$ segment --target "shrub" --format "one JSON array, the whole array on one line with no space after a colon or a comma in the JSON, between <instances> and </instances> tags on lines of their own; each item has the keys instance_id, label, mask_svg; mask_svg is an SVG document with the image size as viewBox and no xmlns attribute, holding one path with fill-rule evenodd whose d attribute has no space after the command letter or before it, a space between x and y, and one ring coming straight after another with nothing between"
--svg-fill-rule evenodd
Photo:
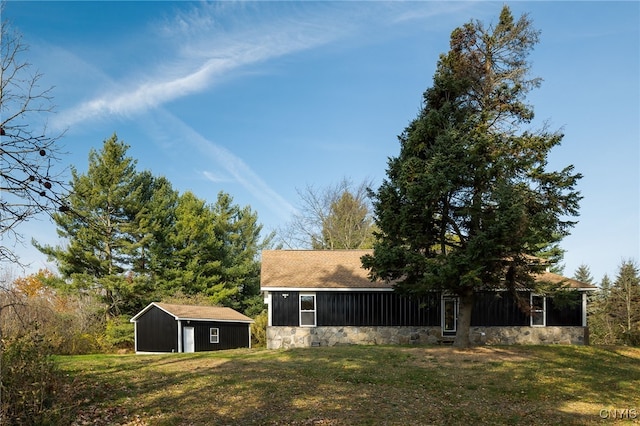
<instances>
[{"instance_id":1,"label":"shrub","mask_svg":"<svg viewBox=\"0 0 640 426\"><path fill-rule=\"evenodd\" d=\"M134 325L129 322L129 317L125 316L117 316L119 317L114 317L107 320L104 338L104 349L107 351L116 349L121 349L132 350L134 345Z\"/></svg>"},{"instance_id":2,"label":"shrub","mask_svg":"<svg viewBox=\"0 0 640 426\"><path fill-rule=\"evenodd\" d=\"M58 381L56 367L50 356L51 354L50 346L39 332L35 331L19 337L6 340L0 356L0 390L2 398L0 402L0 424L30 425L51 424L56 423L48 409L50 408Z\"/></svg>"},{"instance_id":3,"label":"shrub","mask_svg":"<svg viewBox=\"0 0 640 426\"><path fill-rule=\"evenodd\" d=\"M267 338L266 337L266 330L268 319L267 311L263 310L261 313L254 318L255 323L251 325L252 341L252 347L266 347Z\"/></svg>"}]
</instances>

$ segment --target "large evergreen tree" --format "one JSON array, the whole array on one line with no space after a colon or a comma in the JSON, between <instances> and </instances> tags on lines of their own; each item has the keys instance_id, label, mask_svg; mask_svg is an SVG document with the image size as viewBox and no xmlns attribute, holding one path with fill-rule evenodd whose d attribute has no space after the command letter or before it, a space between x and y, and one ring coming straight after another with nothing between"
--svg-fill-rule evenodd
<instances>
[{"instance_id":1,"label":"large evergreen tree","mask_svg":"<svg viewBox=\"0 0 640 426\"><path fill-rule=\"evenodd\" d=\"M620 266L618 274L609 294L609 314L615 326L616 334L619 343L635 345L640 345L640 269L634 261L628 260L623 262Z\"/></svg>"},{"instance_id":2,"label":"large evergreen tree","mask_svg":"<svg viewBox=\"0 0 640 426\"><path fill-rule=\"evenodd\" d=\"M58 234L68 242L66 247L37 247L42 251L56 259L60 271L63 276L72 278L77 286L96 290L102 295L110 314L117 315L122 313L123 305L130 303L133 295L136 291L132 288L134 284L130 277L126 277L124 273L131 270L130 259L134 248L130 233L132 229L131 212L139 209L138 198L140 182L136 170L136 161L126 155L129 147L114 135L105 141L100 152L92 149L89 154L89 164L87 172L82 174L72 167L71 192L66 201L71 213L63 214L55 214L53 218L58 227Z\"/></svg>"},{"instance_id":3,"label":"large evergreen tree","mask_svg":"<svg viewBox=\"0 0 640 426\"><path fill-rule=\"evenodd\" d=\"M89 166L85 175L72 170L71 192L66 200L70 213L54 215L59 235L67 241L64 247L37 246L56 260L64 277L71 278L78 287L94 290L108 306L110 315L134 314L151 301L181 295L189 297L206 296L211 303L228 306L255 314L263 310L263 303L259 296L259 251L271 241L271 236L261 240L257 215L248 207L242 208L233 204L229 194L220 193L215 204L209 205L190 192L179 195L165 177L155 177L148 171L136 172L136 161L127 155L128 146L114 135L104 143L101 151L92 150L89 155Z\"/></svg>"},{"instance_id":4,"label":"large evergreen tree","mask_svg":"<svg viewBox=\"0 0 640 426\"><path fill-rule=\"evenodd\" d=\"M232 198L226 193L219 193L215 204L209 205L189 191L179 197L175 212L175 224L168 234L170 255L165 259L164 268L160 273L164 294L182 293L189 296L207 295L212 303L228 306L252 314L259 313L264 305L259 298L259 264L258 255L261 249L270 242L271 237L262 240L260 236L262 227L258 223L257 215L248 207L242 208L232 203Z\"/></svg>"},{"instance_id":5,"label":"large evergreen tree","mask_svg":"<svg viewBox=\"0 0 640 426\"><path fill-rule=\"evenodd\" d=\"M424 107L399 138L401 147L399 156L389 160L386 179L378 190L372 194L378 232L373 255L362 259L372 278L396 281L396 290L409 295L418 295L435 289L459 296L460 309L455 346L469 345L468 335L475 290L505 288L517 295L516 289L534 286L533 276L543 267L532 257L545 247L552 247L575 224L565 218L577 215L580 196L574 187L581 175L574 174L572 165L560 171L547 171L547 157L550 150L561 142L562 134L544 129L538 131L520 130L533 119L533 110L525 101L526 94L540 84L540 79L529 77L528 55L538 41L539 34L525 15L516 21L506 5L502 10L497 24L486 27L476 20L452 31L449 52L440 57L432 86L424 94Z\"/></svg>"},{"instance_id":6,"label":"large evergreen tree","mask_svg":"<svg viewBox=\"0 0 640 426\"><path fill-rule=\"evenodd\" d=\"M610 279L606 273L600 284L599 291L589 294L588 313L588 322L590 333L590 342L594 344L603 344L610 345L616 343L616 328L611 314L610 316L611 306L611 299L610 297L612 284Z\"/></svg>"},{"instance_id":7,"label":"large evergreen tree","mask_svg":"<svg viewBox=\"0 0 640 426\"><path fill-rule=\"evenodd\" d=\"M249 206L241 207L233 203L232 196L222 192L218 194L216 202L213 206L213 211L215 216L214 229L221 242L220 251L216 254L220 261L220 283L215 287L208 289L208 293L212 295L214 301L234 308L243 311L249 315L261 313L264 303L260 294L260 264L258 260L260 252L270 244L274 234L268 235L265 239L261 238L262 225L258 223L257 213L253 212Z\"/></svg>"}]
</instances>

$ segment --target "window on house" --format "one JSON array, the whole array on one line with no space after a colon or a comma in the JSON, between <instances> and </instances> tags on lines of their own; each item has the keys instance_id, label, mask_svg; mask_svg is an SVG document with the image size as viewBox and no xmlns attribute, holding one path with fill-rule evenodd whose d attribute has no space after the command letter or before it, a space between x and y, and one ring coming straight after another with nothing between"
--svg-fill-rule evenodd
<instances>
[{"instance_id":1,"label":"window on house","mask_svg":"<svg viewBox=\"0 0 640 426\"><path fill-rule=\"evenodd\" d=\"M210 328L210 343L215 343L215 344L219 343L219 328Z\"/></svg>"},{"instance_id":2,"label":"window on house","mask_svg":"<svg viewBox=\"0 0 640 426\"><path fill-rule=\"evenodd\" d=\"M535 326L544 327L546 324L546 299L544 296L532 294L530 302L531 306L531 326Z\"/></svg>"},{"instance_id":3,"label":"window on house","mask_svg":"<svg viewBox=\"0 0 640 426\"><path fill-rule=\"evenodd\" d=\"M316 326L316 313L315 294L306 294L302 293L304 294L300 294L300 326Z\"/></svg>"}]
</instances>

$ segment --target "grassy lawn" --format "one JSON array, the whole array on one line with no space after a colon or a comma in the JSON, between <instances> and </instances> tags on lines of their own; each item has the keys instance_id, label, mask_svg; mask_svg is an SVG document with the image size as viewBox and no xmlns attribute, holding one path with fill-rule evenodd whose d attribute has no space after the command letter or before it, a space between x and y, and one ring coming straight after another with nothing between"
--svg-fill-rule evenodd
<instances>
[{"instance_id":1,"label":"grassy lawn","mask_svg":"<svg viewBox=\"0 0 640 426\"><path fill-rule=\"evenodd\" d=\"M190 354L158 355L103 355L59 357L59 363L69 382L59 407L74 424L180 425L293 424L297 425L438 424L580 424L621 423L620 417L640 417L640 348L612 347L546 346L481 347L465 350L442 347L348 346L275 351L256 349Z\"/></svg>"}]
</instances>

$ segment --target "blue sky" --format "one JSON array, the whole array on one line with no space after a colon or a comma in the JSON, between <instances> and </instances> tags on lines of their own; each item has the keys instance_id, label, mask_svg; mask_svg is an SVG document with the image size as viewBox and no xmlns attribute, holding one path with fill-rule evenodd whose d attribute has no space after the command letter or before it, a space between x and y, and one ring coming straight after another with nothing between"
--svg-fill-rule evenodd
<instances>
[{"instance_id":1,"label":"blue sky","mask_svg":"<svg viewBox=\"0 0 640 426\"><path fill-rule=\"evenodd\" d=\"M213 204L219 191L228 192L238 205L250 205L267 231L285 225L300 202L296 189L329 187L346 177L357 183L370 179L377 186L385 176L387 158L399 154L398 136L419 111L423 91L430 86L439 54L447 51L450 31L472 19L495 23L503 2L147 2L54 2L8 1L4 16L21 32L30 48L28 60L44 74L43 85L53 85L57 113L48 120L52 131L65 130L63 165L86 171L89 148L99 148L114 132L131 147L129 154L138 160L138 167L167 177L178 191L190 190ZM578 224L563 242L566 275L570 276L581 263L587 264L598 281L605 273L614 276L622 259L639 259L640 135L640 2L514 2L509 4L516 16L526 12L542 32L541 41L532 54L532 75L544 78L543 85L528 96L536 111L536 127L546 122L565 133L563 144L552 152L548 164L556 170L572 163L584 176L578 187L584 197ZM43 243L58 244L54 225L44 219L26 224L23 233ZM17 247L16 251L36 270L46 265L45 258L31 247Z\"/></svg>"}]
</instances>

